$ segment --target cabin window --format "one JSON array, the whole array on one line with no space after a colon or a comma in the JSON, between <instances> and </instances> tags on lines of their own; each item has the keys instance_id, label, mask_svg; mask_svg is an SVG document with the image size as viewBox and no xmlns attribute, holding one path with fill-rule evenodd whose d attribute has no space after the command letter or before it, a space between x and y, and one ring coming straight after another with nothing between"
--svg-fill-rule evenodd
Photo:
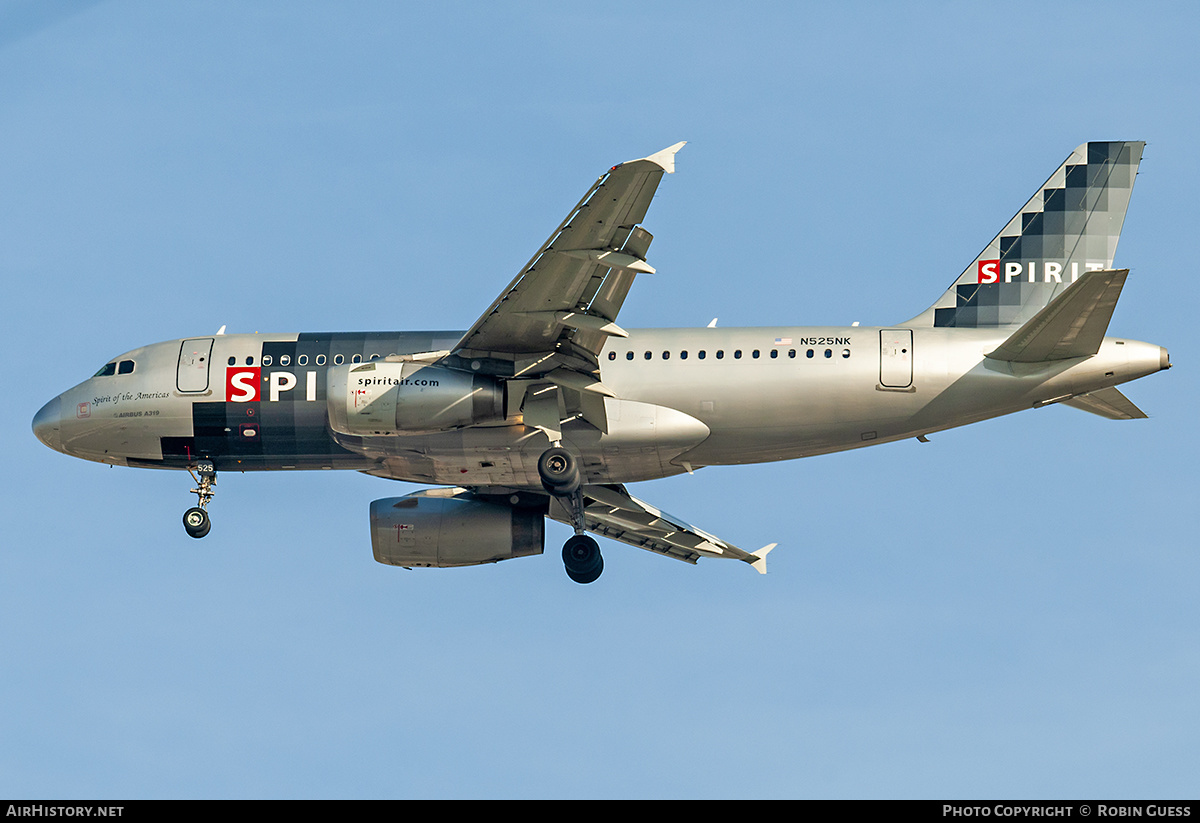
<instances>
[{"instance_id":1,"label":"cabin window","mask_svg":"<svg viewBox=\"0 0 1200 823\"><path fill-rule=\"evenodd\" d=\"M297 364L302 366L307 365L308 361L308 356L305 354L303 354L298 356L297 360Z\"/></svg>"},{"instance_id":2,"label":"cabin window","mask_svg":"<svg viewBox=\"0 0 1200 823\"><path fill-rule=\"evenodd\" d=\"M360 363L362 360L362 355L357 353L352 356L351 361L353 363Z\"/></svg>"},{"instance_id":3,"label":"cabin window","mask_svg":"<svg viewBox=\"0 0 1200 823\"><path fill-rule=\"evenodd\" d=\"M649 351L645 351L644 354L644 360L648 360L652 359L652 353Z\"/></svg>"},{"instance_id":4,"label":"cabin window","mask_svg":"<svg viewBox=\"0 0 1200 823\"><path fill-rule=\"evenodd\" d=\"M634 353L631 351L626 353L626 359L630 361L634 359Z\"/></svg>"},{"instance_id":5,"label":"cabin window","mask_svg":"<svg viewBox=\"0 0 1200 823\"><path fill-rule=\"evenodd\" d=\"M616 356L616 352L614 350L613 352L609 352L608 357L609 361L615 360Z\"/></svg>"},{"instance_id":6,"label":"cabin window","mask_svg":"<svg viewBox=\"0 0 1200 823\"><path fill-rule=\"evenodd\" d=\"M326 354L318 354L315 359L316 364L320 366L325 365L326 361Z\"/></svg>"},{"instance_id":7,"label":"cabin window","mask_svg":"<svg viewBox=\"0 0 1200 823\"><path fill-rule=\"evenodd\" d=\"M734 358L737 359L741 359L742 355L742 351L739 349L740 350L735 350L734 354Z\"/></svg>"},{"instance_id":8,"label":"cabin window","mask_svg":"<svg viewBox=\"0 0 1200 823\"><path fill-rule=\"evenodd\" d=\"M282 354L280 358L280 365L285 366L289 365L291 361L290 356L286 354Z\"/></svg>"},{"instance_id":9,"label":"cabin window","mask_svg":"<svg viewBox=\"0 0 1200 823\"><path fill-rule=\"evenodd\" d=\"M682 350L680 353L680 359L682 359L686 360L688 356L688 352L686 350Z\"/></svg>"},{"instance_id":10,"label":"cabin window","mask_svg":"<svg viewBox=\"0 0 1200 823\"><path fill-rule=\"evenodd\" d=\"M827 349L824 351L824 355L827 359L832 357L832 351L831 349Z\"/></svg>"},{"instance_id":11,"label":"cabin window","mask_svg":"<svg viewBox=\"0 0 1200 823\"><path fill-rule=\"evenodd\" d=\"M228 366L232 366L236 365L236 357L232 356L228 358Z\"/></svg>"},{"instance_id":12,"label":"cabin window","mask_svg":"<svg viewBox=\"0 0 1200 823\"><path fill-rule=\"evenodd\" d=\"M706 351L704 350L700 350L697 355L698 359L702 360L706 358Z\"/></svg>"},{"instance_id":13,"label":"cabin window","mask_svg":"<svg viewBox=\"0 0 1200 823\"><path fill-rule=\"evenodd\" d=\"M789 358L793 358L793 360L796 356L796 350L792 349L790 349L788 353Z\"/></svg>"},{"instance_id":14,"label":"cabin window","mask_svg":"<svg viewBox=\"0 0 1200 823\"><path fill-rule=\"evenodd\" d=\"M770 353L771 360L772 359L777 359L779 354L778 349L772 349Z\"/></svg>"},{"instance_id":15,"label":"cabin window","mask_svg":"<svg viewBox=\"0 0 1200 823\"><path fill-rule=\"evenodd\" d=\"M814 350L812 349L808 349L806 353L806 357L810 359L814 357Z\"/></svg>"},{"instance_id":16,"label":"cabin window","mask_svg":"<svg viewBox=\"0 0 1200 823\"><path fill-rule=\"evenodd\" d=\"M760 351L758 350L753 350L752 353L752 358L755 359L759 359L760 357Z\"/></svg>"},{"instance_id":17,"label":"cabin window","mask_svg":"<svg viewBox=\"0 0 1200 823\"><path fill-rule=\"evenodd\" d=\"M842 353L842 357L845 358L849 358L851 353L849 349L844 349Z\"/></svg>"},{"instance_id":18,"label":"cabin window","mask_svg":"<svg viewBox=\"0 0 1200 823\"><path fill-rule=\"evenodd\" d=\"M663 351L662 356L663 359L666 360L670 358L670 352L668 351Z\"/></svg>"},{"instance_id":19,"label":"cabin window","mask_svg":"<svg viewBox=\"0 0 1200 823\"><path fill-rule=\"evenodd\" d=\"M337 365L341 365L344 361L344 357L341 353L334 355L334 363Z\"/></svg>"},{"instance_id":20,"label":"cabin window","mask_svg":"<svg viewBox=\"0 0 1200 823\"><path fill-rule=\"evenodd\" d=\"M262 360L262 366L268 366L272 365L273 360L271 355L263 355Z\"/></svg>"},{"instance_id":21,"label":"cabin window","mask_svg":"<svg viewBox=\"0 0 1200 823\"><path fill-rule=\"evenodd\" d=\"M724 355L724 354L723 350L717 350L716 354L716 358L719 359L723 359Z\"/></svg>"}]
</instances>

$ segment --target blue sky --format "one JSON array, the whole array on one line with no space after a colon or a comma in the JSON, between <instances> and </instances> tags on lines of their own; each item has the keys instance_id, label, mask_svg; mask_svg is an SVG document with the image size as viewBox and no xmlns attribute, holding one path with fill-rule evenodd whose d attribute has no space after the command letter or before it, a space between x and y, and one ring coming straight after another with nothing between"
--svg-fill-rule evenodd
<instances>
[{"instance_id":1,"label":"blue sky","mask_svg":"<svg viewBox=\"0 0 1200 823\"><path fill-rule=\"evenodd\" d=\"M687 3L529 4L9 2L0 5L0 267L10 351L0 412L0 797L1195 797L1200 684L1194 347L1198 16L1191 4L1044 3L750 4ZM173 473L103 468L45 450L28 429L39 406L119 353L149 342L215 332L466 328L608 166L687 139L647 218L656 275L640 278L621 315L622 326L898 323L929 306L1078 143L1092 139L1148 141L1117 260L1132 270L1111 329L1170 348L1176 368L1126 387L1151 419L1122 424L1052 407L904 443L790 463L702 471L638 486L634 493L744 547L779 541L765 577L735 563L680 564L607 541L605 576L586 588L568 581L556 553L567 529L550 525L545 556L472 569L402 571L371 560L367 504L417 488L350 473L221 475L210 537L194 542L180 528L191 479Z\"/></svg>"}]
</instances>

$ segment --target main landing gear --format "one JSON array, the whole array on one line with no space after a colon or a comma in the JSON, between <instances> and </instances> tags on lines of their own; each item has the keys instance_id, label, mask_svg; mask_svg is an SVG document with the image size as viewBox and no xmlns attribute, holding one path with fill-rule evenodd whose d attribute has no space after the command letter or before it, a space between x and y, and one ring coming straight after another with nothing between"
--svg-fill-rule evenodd
<instances>
[{"instance_id":1,"label":"main landing gear","mask_svg":"<svg viewBox=\"0 0 1200 823\"><path fill-rule=\"evenodd\" d=\"M211 522L206 510L208 504L215 494L213 488L216 483L216 473L214 465L210 462L201 462L193 469L187 469L198 486L190 491L198 495L198 506L190 508L183 514L183 524L188 535L194 538L202 538L208 534L211 528Z\"/></svg>"},{"instance_id":2,"label":"main landing gear","mask_svg":"<svg viewBox=\"0 0 1200 823\"><path fill-rule=\"evenodd\" d=\"M603 571L603 560L597 541L585 534L584 507L581 486L581 474L577 458L570 452L560 446L553 446L541 455L538 462L538 471L543 486L548 493L560 499L571 513L575 535L565 543L562 554L566 573L575 582L583 584L594 582Z\"/></svg>"},{"instance_id":3,"label":"main landing gear","mask_svg":"<svg viewBox=\"0 0 1200 823\"><path fill-rule=\"evenodd\" d=\"M603 559L597 542L589 536L584 534L576 534L565 542L562 554L565 568L568 577L577 583L584 584L593 582L599 577L603 570Z\"/></svg>"}]
</instances>

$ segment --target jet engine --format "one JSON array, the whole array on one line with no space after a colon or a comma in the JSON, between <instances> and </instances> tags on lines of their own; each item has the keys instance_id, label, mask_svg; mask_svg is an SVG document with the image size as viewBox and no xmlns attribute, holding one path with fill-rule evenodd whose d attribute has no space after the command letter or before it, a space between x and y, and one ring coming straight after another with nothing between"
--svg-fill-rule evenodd
<instances>
[{"instance_id":1,"label":"jet engine","mask_svg":"<svg viewBox=\"0 0 1200 823\"><path fill-rule=\"evenodd\" d=\"M514 507L478 499L458 489L431 489L401 497L376 500L370 506L371 535L374 558L381 563L406 567L451 567L484 564L512 558L542 554L544 545L544 517L540 510Z\"/></svg>"},{"instance_id":2,"label":"jet engine","mask_svg":"<svg viewBox=\"0 0 1200 823\"><path fill-rule=\"evenodd\" d=\"M479 424L504 421L505 417L505 394L503 382L489 376L415 362L372 361L368 363L337 366L328 369L327 396L329 424L335 432L353 435L394 435L438 432Z\"/></svg>"}]
</instances>

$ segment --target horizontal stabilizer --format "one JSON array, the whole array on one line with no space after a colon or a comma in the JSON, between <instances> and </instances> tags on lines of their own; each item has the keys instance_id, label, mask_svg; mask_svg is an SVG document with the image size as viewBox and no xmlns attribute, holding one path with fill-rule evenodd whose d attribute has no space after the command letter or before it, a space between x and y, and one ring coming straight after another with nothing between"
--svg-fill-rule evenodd
<instances>
[{"instance_id":1,"label":"horizontal stabilizer","mask_svg":"<svg viewBox=\"0 0 1200 823\"><path fill-rule=\"evenodd\" d=\"M1099 350L1129 269L1093 271L1083 274L1060 295L1039 311L987 357L995 360L1032 363L1092 356Z\"/></svg>"},{"instance_id":2,"label":"horizontal stabilizer","mask_svg":"<svg viewBox=\"0 0 1200 823\"><path fill-rule=\"evenodd\" d=\"M1064 401L1066 405L1111 419L1117 420L1140 419L1148 416L1118 390L1114 386L1092 392Z\"/></svg>"}]
</instances>

